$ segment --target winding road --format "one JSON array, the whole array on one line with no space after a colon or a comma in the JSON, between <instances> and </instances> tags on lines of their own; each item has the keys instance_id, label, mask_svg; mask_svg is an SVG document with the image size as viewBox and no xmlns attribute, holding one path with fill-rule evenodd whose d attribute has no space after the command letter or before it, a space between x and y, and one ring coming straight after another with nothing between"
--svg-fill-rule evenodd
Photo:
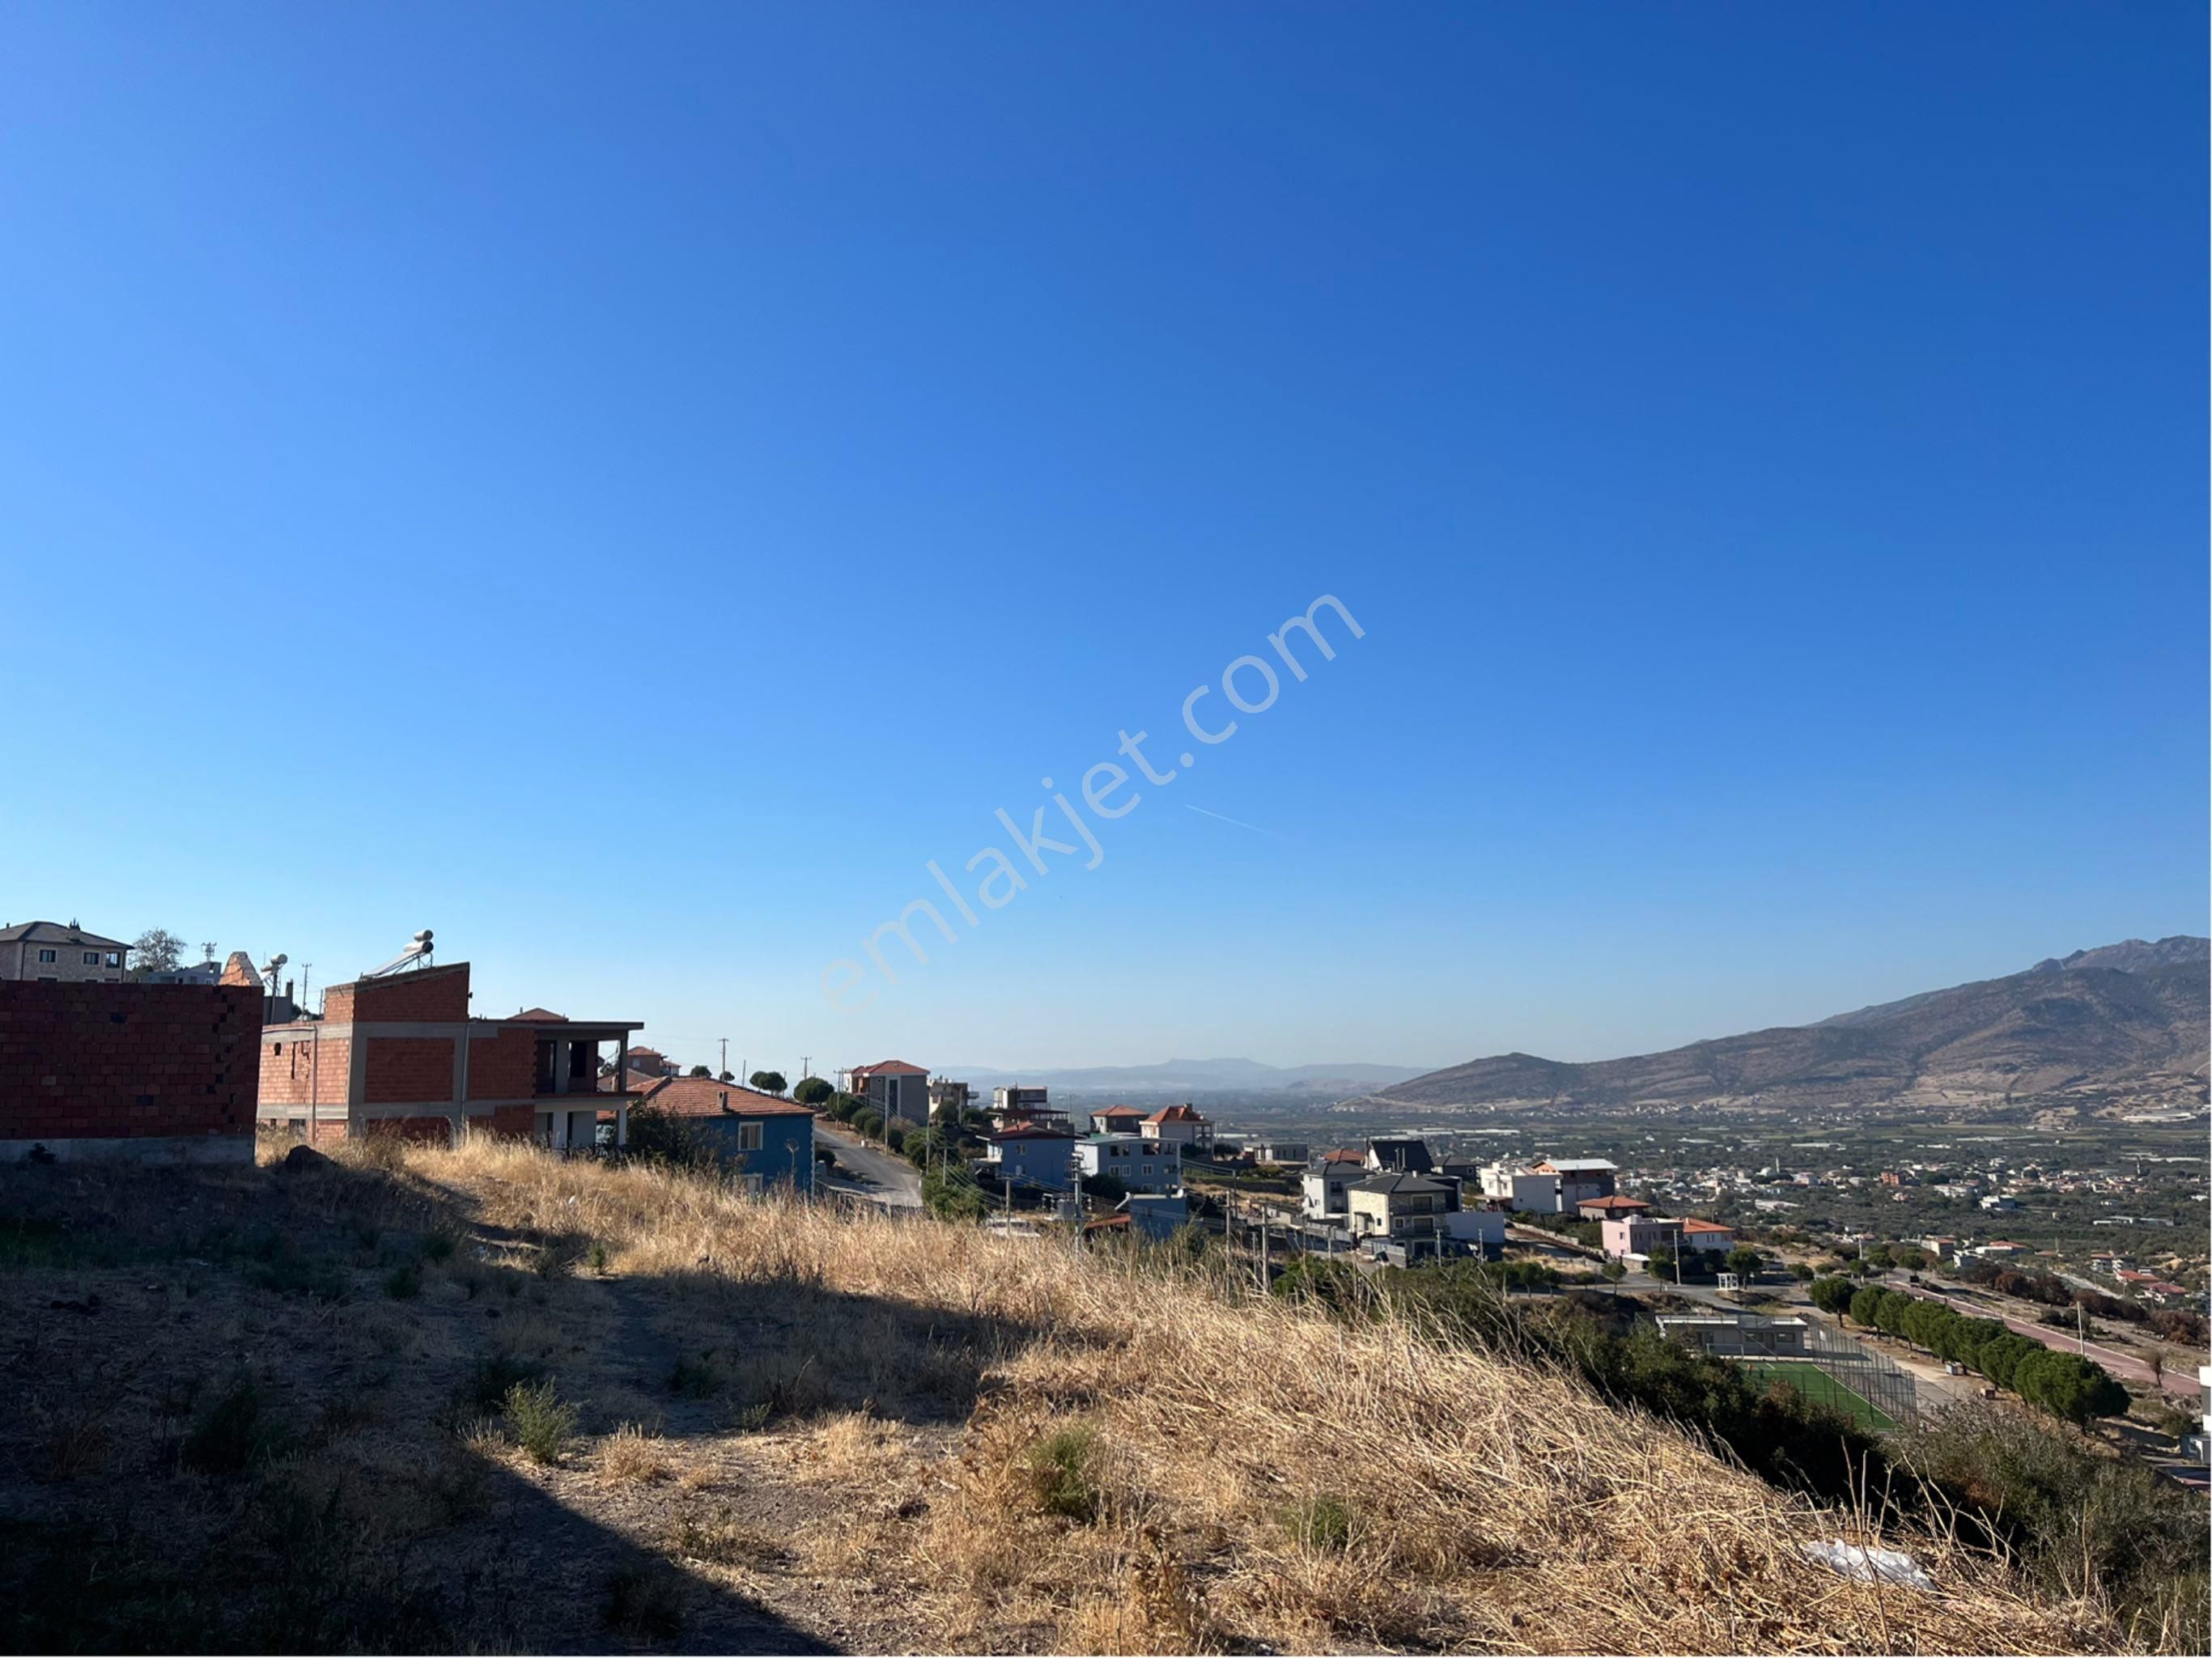
<instances>
[{"instance_id":1,"label":"winding road","mask_svg":"<svg viewBox=\"0 0 2212 1658\"><path fill-rule=\"evenodd\" d=\"M892 1208L919 1208L921 1203L920 1171L901 1157L867 1141L825 1116L816 1119L818 1141L830 1148L836 1157L836 1169L818 1169L817 1177L823 1183Z\"/></svg>"}]
</instances>

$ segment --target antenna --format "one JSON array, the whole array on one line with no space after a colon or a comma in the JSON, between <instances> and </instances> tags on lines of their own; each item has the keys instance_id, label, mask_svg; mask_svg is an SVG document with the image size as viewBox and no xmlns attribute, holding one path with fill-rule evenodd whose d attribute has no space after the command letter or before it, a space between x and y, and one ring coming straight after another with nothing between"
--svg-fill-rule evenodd
<instances>
[{"instance_id":1,"label":"antenna","mask_svg":"<svg viewBox=\"0 0 2212 1658\"><path fill-rule=\"evenodd\" d=\"M416 933L406 948L390 962L361 976L365 979L382 977L427 964L434 950L433 931L426 928Z\"/></svg>"}]
</instances>

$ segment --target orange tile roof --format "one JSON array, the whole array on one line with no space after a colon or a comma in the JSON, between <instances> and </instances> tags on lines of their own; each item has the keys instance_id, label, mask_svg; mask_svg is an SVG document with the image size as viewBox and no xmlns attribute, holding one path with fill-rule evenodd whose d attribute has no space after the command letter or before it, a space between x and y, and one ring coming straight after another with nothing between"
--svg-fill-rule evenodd
<instances>
[{"instance_id":1,"label":"orange tile roof","mask_svg":"<svg viewBox=\"0 0 2212 1658\"><path fill-rule=\"evenodd\" d=\"M745 1116L795 1115L812 1117L817 1114L805 1106L732 1084L721 1083L711 1078L665 1078L644 1093L638 1103L672 1115L712 1117L726 1114Z\"/></svg>"},{"instance_id":2,"label":"orange tile roof","mask_svg":"<svg viewBox=\"0 0 2212 1658\"><path fill-rule=\"evenodd\" d=\"M1715 1232L1733 1232L1733 1227L1695 1218L1686 1218L1680 1223L1686 1231L1711 1233Z\"/></svg>"}]
</instances>

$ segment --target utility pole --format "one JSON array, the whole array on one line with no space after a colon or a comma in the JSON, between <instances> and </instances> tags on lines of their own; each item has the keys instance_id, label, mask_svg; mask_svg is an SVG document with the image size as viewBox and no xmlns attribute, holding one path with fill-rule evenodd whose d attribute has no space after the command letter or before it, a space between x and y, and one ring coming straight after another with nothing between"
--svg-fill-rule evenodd
<instances>
[{"instance_id":1,"label":"utility pole","mask_svg":"<svg viewBox=\"0 0 2212 1658\"><path fill-rule=\"evenodd\" d=\"M720 1062L718 1067L718 1076L728 1073L727 1059L727 1045L728 1040L726 1036L720 1039Z\"/></svg>"}]
</instances>

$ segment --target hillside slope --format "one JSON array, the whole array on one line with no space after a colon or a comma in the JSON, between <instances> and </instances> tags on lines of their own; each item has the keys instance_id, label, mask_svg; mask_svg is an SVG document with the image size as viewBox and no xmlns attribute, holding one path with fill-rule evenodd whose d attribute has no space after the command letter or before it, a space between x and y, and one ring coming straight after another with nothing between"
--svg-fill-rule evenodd
<instances>
[{"instance_id":1,"label":"hillside slope","mask_svg":"<svg viewBox=\"0 0 2212 1658\"><path fill-rule=\"evenodd\" d=\"M1592 1063L1559 1062L1516 1053L1445 1069L1381 1090L1379 1098L1427 1106L1531 1102L1565 1106L1759 1099L1770 1104L1871 1102L1940 1095L1996 1100L2076 1090L2172 1089L2204 1068L2208 1047L2206 940L2179 938L2107 947L2000 978L1913 996L1801 1027L1782 1027L1693 1044L1660 1054ZM2135 971L2106 962L2140 963Z\"/></svg>"},{"instance_id":2,"label":"hillside slope","mask_svg":"<svg viewBox=\"0 0 2212 1658\"><path fill-rule=\"evenodd\" d=\"M21 1407L0 1419L0 1623L9 1649L1036 1650L2085 1651L2110 1649L2117 1633L2086 1607L2036 1603L1992 1566L1909 1539L1938 1582L1935 1594L1856 1582L1806 1560L1801 1546L1849 1524L1780 1496L1668 1428L1610 1407L1562 1376L1328 1319L1130 1258L756 1199L686 1176L481 1144L458 1152L376 1148L305 1169L141 1174L0 1168L10 1268L0 1276L0 1356Z\"/></svg>"}]
</instances>

